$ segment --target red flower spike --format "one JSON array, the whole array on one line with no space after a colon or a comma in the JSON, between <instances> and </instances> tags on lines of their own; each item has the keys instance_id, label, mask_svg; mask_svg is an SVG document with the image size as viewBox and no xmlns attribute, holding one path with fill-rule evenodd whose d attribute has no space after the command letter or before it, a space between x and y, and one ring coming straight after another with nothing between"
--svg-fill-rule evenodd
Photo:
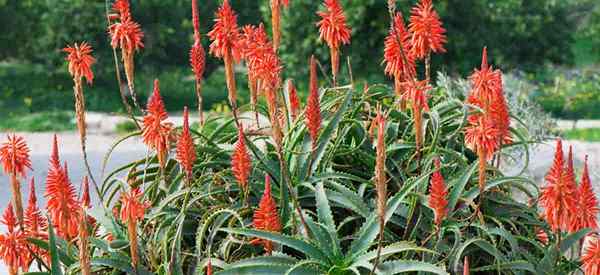
<instances>
[{"instance_id":1,"label":"red flower spike","mask_svg":"<svg viewBox=\"0 0 600 275\"><path fill-rule=\"evenodd\" d=\"M119 14L121 20L126 20L126 19L131 17L130 9L130 5L128 0L116 0L112 7L113 10Z\"/></svg>"},{"instance_id":2,"label":"red flower spike","mask_svg":"<svg viewBox=\"0 0 600 275\"><path fill-rule=\"evenodd\" d=\"M540 241L542 244L547 245L549 242L549 238L548 234L543 230L544 229L538 228L536 232L536 236L539 242Z\"/></svg>"},{"instance_id":3,"label":"red flower spike","mask_svg":"<svg viewBox=\"0 0 600 275\"><path fill-rule=\"evenodd\" d=\"M568 182L568 177L566 173L561 140L557 140L557 147L553 164L546 176L547 185L542 188L542 192L540 198L540 204L544 209L543 215L553 231L558 232L561 230L567 230L571 214L576 210L576 202L574 196L574 192L577 190L573 190Z\"/></svg>"},{"instance_id":4,"label":"red flower spike","mask_svg":"<svg viewBox=\"0 0 600 275\"><path fill-rule=\"evenodd\" d=\"M262 24L257 27L249 26L245 26L243 29L243 37L242 44L244 45L243 54L247 64L249 77L255 81L259 81L262 85L259 88L265 91L276 90L281 82L280 75L282 68L280 60L276 53L275 49L269 40L263 25Z\"/></svg>"},{"instance_id":5,"label":"red flower spike","mask_svg":"<svg viewBox=\"0 0 600 275\"><path fill-rule=\"evenodd\" d=\"M203 47L201 43L201 38L199 28L199 17L198 13L197 0L192 0L192 19L194 30L194 43L190 51L190 62L192 70L195 76L197 82L201 81L204 73L206 60L205 52Z\"/></svg>"},{"instance_id":6,"label":"red flower spike","mask_svg":"<svg viewBox=\"0 0 600 275\"><path fill-rule=\"evenodd\" d=\"M160 94L159 82L157 78L154 82L154 91L148 102L147 107L148 113L144 116L142 130L142 137L145 144L152 149L156 150L160 167L164 168L168 152L171 135L172 124L164 121L169 118Z\"/></svg>"},{"instance_id":7,"label":"red flower spike","mask_svg":"<svg viewBox=\"0 0 600 275\"><path fill-rule=\"evenodd\" d=\"M596 238L596 239L592 240L589 245L585 250L581 258L583 270L585 275L600 275L600 239Z\"/></svg>"},{"instance_id":8,"label":"red flower spike","mask_svg":"<svg viewBox=\"0 0 600 275\"><path fill-rule=\"evenodd\" d=\"M262 197L259 203L258 209L255 210L253 217L253 225L255 229L260 230L272 232L281 232L282 227L280 221L275 201L272 196L271 191L270 177L267 174L265 177L265 189ZM272 242L267 240L257 240L252 241L253 244L262 244L269 255L271 254L273 247Z\"/></svg>"},{"instance_id":9,"label":"red flower spike","mask_svg":"<svg viewBox=\"0 0 600 275\"><path fill-rule=\"evenodd\" d=\"M75 43L73 46L68 46L62 50L68 54L66 59L69 64L68 66L69 72L73 78L77 80L85 77L88 83L91 84L93 81L94 75L90 67L96 62L95 58L91 55L93 50L91 46L87 42L83 42L80 44Z\"/></svg>"},{"instance_id":10,"label":"red flower spike","mask_svg":"<svg viewBox=\"0 0 600 275\"><path fill-rule=\"evenodd\" d=\"M30 256L27 247L28 244L27 237L22 231L16 229L17 223L15 215L11 204L9 204L2 217L2 222L7 228L8 233L0 234L0 258L9 269L9 274L17 274L19 267L23 270L28 270L28 265Z\"/></svg>"},{"instance_id":11,"label":"red flower spike","mask_svg":"<svg viewBox=\"0 0 600 275\"><path fill-rule=\"evenodd\" d=\"M30 182L30 189L27 208L25 212L25 218L24 220L26 233L31 236L38 236L41 232L46 230L47 226L47 222L37 205L37 197L35 191L35 184L33 176Z\"/></svg>"},{"instance_id":12,"label":"red flower spike","mask_svg":"<svg viewBox=\"0 0 600 275\"><path fill-rule=\"evenodd\" d=\"M402 100L403 99L410 102L414 110L422 110L429 111L428 100L428 92L433 88L429 84L428 80L424 80L422 81L411 81L405 82L404 87L405 92L402 96Z\"/></svg>"},{"instance_id":13,"label":"red flower spike","mask_svg":"<svg viewBox=\"0 0 600 275\"><path fill-rule=\"evenodd\" d=\"M215 24L212 30L207 34L212 42L210 46L209 52L216 57L223 58L227 55L227 52L231 51L231 56L235 62L239 62L241 55L241 38L239 28L237 24L237 16L231 7L228 0L224 0L222 5L218 10L216 14Z\"/></svg>"},{"instance_id":14,"label":"red flower spike","mask_svg":"<svg viewBox=\"0 0 600 275\"><path fill-rule=\"evenodd\" d=\"M134 188L129 192L123 193L121 197L121 201L122 205L121 207L120 218L125 222L133 221L137 222L143 219L145 210L150 207L148 203L142 201L143 195L139 188Z\"/></svg>"},{"instance_id":15,"label":"red flower spike","mask_svg":"<svg viewBox=\"0 0 600 275\"><path fill-rule=\"evenodd\" d=\"M91 202L89 190L89 182L87 176L84 176L82 186L82 192L80 202L82 207L84 207L88 209L91 207Z\"/></svg>"},{"instance_id":16,"label":"red flower spike","mask_svg":"<svg viewBox=\"0 0 600 275\"><path fill-rule=\"evenodd\" d=\"M0 147L0 162L6 174L12 174L16 175L19 174L23 177L25 177L27 168L31 169L31 162L29 156L30 151L23 137L19 136L12 134L14 135L7 135L7 140Z\"/></svg>"},{"instance_id":17,"label":"red flower spike","mask_svg":"<svg viewBox=\"0 0 600 275\"><path fill-rule=\"evenodd\" d=\"M212 264L210 258L209 258L206 268L206 275L212 275L213 273L212 268Z\"/></svg>"},{"instance_id":18,"label":"red flower spike","mask_svg":"<svg viewBox=\"0 0 600 275\"><path fill-rule=\"evenodd\" d=\"M322 19L317 23L320 33L320 39L325 41L328 45L330 49L332 70L332 73L335 79L339 70L339 47L343 44L349 44L350 42L351 32L346 23L346 18L339 0L325 0L324 3L326 11L317 13Z\"/></svg>"},{"instance_id":19,"label":"red flower spike","mask_svg":"<svg viewBox=\"0 0 600 275\"><path fill-rule=\"evenodd\" d=\"M176 157L182 168L185 173L188 180L191 180L193 171L193 165L197 157L196 152L195 146L191 134L189 126L189 115L187 107L184 107L183 123L183 127L182 132L177 143L176 152Z\"/></svg>"},{"instance_id":20,"label":"red flower spike","mask_svg":"<svg viewBox=\"0 0 600 275\"><path fill-rule=\"evenodd\" d=\"M598 204L598 200L593 190L589 174L588 165L588 158L586 155L583 173L581 178L581 182L577 190L576 195L577 210L573 214L572 219L569 225L569 232L576 232L582 229L587 228L595 229L598 227L597 216L600 211Z\"/></svg>"},{"instance_id":21,"label":"red flower spike","mask_svg":"<svg viewBox=\"0 0 600 275\"><path fill-rule=\"evenodd\" d=\"M288 80L288 88L290 105L292 120L295 121L300 111L300 100L298 96L296 87L294 85L292 79Z\"/></svg>"},{"instance_id":22,"label":"red flower spike","mask_svg":"<svg viewBox=\"0 0 600 275\"><path fill-rule=\"evenodd\" d=\"M470 266L468 257L466 257L464 258L463 271L463 275L469 275L470 273Z\"/></svg>"},{"instance_id":23,"label":"red flower spike","mask_svg":"<svg viewBox=\"0 0 600 275\"><path fill-rule=\"evenodd\" d=\"M324 5L327 10L316 13L322 18L317 24L319 28L320 34L320 39L325 40L329 47L333 49L338 49L343 44L349 44L351 35L350 30L346 23L346 18L339 0L324 0Z\"/></svg>"},{"instance_id":24,"label":"red flower spike","mask_svg":"<svg viewBox=\"0 0 600 275\"><path fill-rule=\"evenodd\" d=\"M111 46L116 49L119 48L123 50L127 55L144 48L143 37L144 39L144 34L142 30L141 31L141 26L130 17L126 17L126 18L119 22L113 23L109 28L109 33L111 36Z\"/></svg>"},{"instance_id":25,"label":"red flower spike","mask_svg":"<svg viewBox=\"0 0 600 275\"><path fill-rule=\"evenodd\" d=\"M251 171L251 159L246 147L244 135L243 128L240 124L240 128L238 130L238 140L235 146L231 161L232 171L234 176L238 182L241 188L246 192L248 187L248 179L250 175Z\"/></svg>"},{"instance_id":26,"label":"red flower spike","mask_svg":"<svg viewBox=\"0 0 600 275\"><path fill-rule=\"evenodd\" d=\"M412 35L412 54L418 59L425 59L431 52L440 53L445 52L444 45L446 41L445 29L442 27L442 23L437 13L433 8L432 0L421 0L419 4L411 10L411 14L409 28Z\"/></svg>"},{"instance_id":27,"label":"red flower spike","mask_svg":"<svg viewBox=\"0 0 600 275\"><path fill-rule=\"evenodd\" d=\"M314 56L311 56L310 67L310 89L305 111L306 123L312 143L313 149L315 149L317 144L318 135L321 125L321 120L320 101L318 87L317 71L316 64L316 60Z\"/></svg>"},{"instance_id":28,"label":"red flower spike","mask_svg":"<svg viewBox=\"0 0 600 275\"><path fill-rule=\"evenodd\" d=\"M448 194L444 179L440 171L441 167L439 159L436 159L435 162L436 169L431 178L431 183L429 199L429 205L434 211L434 222L438 228L442 221L447 214L447 205L448 207L447 194Z\"/></svg>"},{"instance_id":29,"label":"red flower spike","mask_svg":"<svg viewBox=\"0 0 600 275\"><path fill-rule=\"evenodd\" d=\"M58 235L66 239L74 238L77 234L77 220L76 211L79 207L75 189L70 181L68 177L68 169L65 162L64 168L60 166L60 161L58 151L57 139L55 134L52 149L52 151L49 162L49 168L46 180L46 191L44 195L47 200L47 208L49 215L56 227Z\"/></svg>"},{"instance_id":30,"label":"red flower spike","mask_svg":"<svg viewBox=\"0 0 600 275\"><path fill-rule=\"evenodd\" d=\"M465 133L465 142L468 148L475 152L483 151L487 157L483 161L490 160L499 147L497 136L498 136L498 130L493 127L493 122L485 117L475 116L469 116L469 124L466 128Z\"/></svg>"},{"instance_id":31,"label":"red flower spike","mask_svg":"<svg viewBox=\"0 0 600 275\"><path fill-rule=\"evenodd\" d=\"M198 9L197 0L192 0L192 20L195 38L200 36L199 18Z\"/></svg>"},{"instance_id":32,"label":"red flower spike","mask_svg":"<svg viewBox=\"0 0 600 275\"><path fill-rule=\"evenodd\" d=\"M412 81L416 74L415 61L412 55L410 55L411 43L410 33L406 30L403 17L401 13L396 13L389 33L385 40L384 57L384 62L386 63L385 70L385 74L393 77L400 82Z\"/></svg>"}]
</instances>

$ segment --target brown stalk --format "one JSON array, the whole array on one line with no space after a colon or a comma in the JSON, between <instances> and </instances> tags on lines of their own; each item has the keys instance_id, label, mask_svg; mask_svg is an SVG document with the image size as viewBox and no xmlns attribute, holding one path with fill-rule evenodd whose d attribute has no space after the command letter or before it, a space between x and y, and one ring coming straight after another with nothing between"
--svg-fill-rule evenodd
<instances>
[{"instance_id":1,"label":"brown stalk","mask_svg":"<svg viewBox=\"0 0 600 275\"><path fill-rule=\"evenodd\" d=\"M337 77L339 70L339 51L337 48L333 47L330 48L331 62L332 69L333 85L334 87L337 86Z\"/></svg>"},{"instance_id":2,"label":"brown stalk","mask_svg":"<svg viewBox=\"0 0 600 275\"><path fill-rule=\"evenodd\" d=\"M138 259L138 255L137 238L136 223L132 217L130 217L127 222L128 236L130 243L130 249L132 264L134 271L137 267Z\"/></svg>"},{"instance_id":3,"label":"brown stalk","mask_svg":"<svg viewBox=\"0 0 600 275\"><path fill-rule=\"evenodd\" d=\"M82 209L81 218L81 222L79 226L79 257L81 269L81 275L91 275L90 255L89 252L89 239L87 217L84 209Z\"/></svg>"},{"instance_id":4,"label":"brown stalk","mask_svg":"<svg viewBox=\"0 0 600 275\"><path fill-rule=\"evenodd\" d=\"M13 206L14 206L17 218L18 223L23 229L23 204L21 195L20 184L17 177L17 173L14 169L10 176L10 183L12 194L12 198Z\"/></svg>"},{"instance_id":5,"label":"brown stalk","mask_svg":"<svg viewBox=\"0 0 600 275\"><path fill-rule=\"evenodd\" d=\"M258 129L260 128L259 119L259 113L257 108L258 100L258 79L257 81L253 75L248 72L248 85L250 92L251 97L250 98L251 102L252 110L253 111L255 116L257 130Z\"/></svg>"},{"instance_id":6,"label":"brown stalk","mask_svg":"<svg viewBox=\"0 0 600 275\"><path fill-rule=\"evenodd\" d=\"M271 0L270 2L271 6L272 17L272 21L273 43L273 47L276 53L278 49L280 44L281 34L280 28L281 22L281 9L280 0Z\"/></svg>"},{"instance_id":7,"label":"brown stalk","mask_svg":"<svg viewBox=\"0 0 600 275\"><path fill-rule=\"evenodd\" d=\"M236 103L237 96L234 67L233 66L233 58L232 54L231 49L228 49L223 57L224 61L226 78L226 83L228 91L228 98L235 116L237 116L237 101Z\"/></svg>"},{"instance_id":8,"label":"brown stalk","mask_svg":"<svg viewBox=\"0 0 600 275\"><path fill-rule=\"evenodd\" d=\"M201 80L197 79L196 81L195 90L197 98L198 103L199 121L200 125L203 126L204 124L203 104L202 91L202 84Z\"/></svg>"},{"instance_id":9,"label":"brown stalk","mask_svg":"<svg viewBox=\"0 0 600 275\"><path fill-rule=\"evenodd\" d=\"M379 233L377 255L371 274L374 274L379 263L383 244L385 225L385 215L387 196L387 189L385 169L386 156L385 143L385 117L382 113L381 106L378 106L378 113L376 117L378 130L376 152L375 181L377 196L377 209L380 229Z\"/></svg>"},{"instance_id":10,"label":"brown stalk","mask_svg":"<svg viewBox=\"0 0 600 275\"><path fill-rule=\"evenodd\" d=\"M133 50L127 50L123 49L122 52L122 56L127 83L129 88L134 105L137 109L142 110L140 106L137 101L137 95L135 91L134 78L134 67L135 69L134 60L134 54Z\"/></svg>"},{"instance_id":11,"label":"brown stalk","mask_svg":"<svg viewBox=\"0 0 600 275\"><path fill-rule=\"evenodd\" d=\"M422 125L422 109L420 108L414 108L413 106L413 112L415 123L415 132L416 148L417 154L419 154L421 149L423 140Z\"/></svg>"}]
</instances>

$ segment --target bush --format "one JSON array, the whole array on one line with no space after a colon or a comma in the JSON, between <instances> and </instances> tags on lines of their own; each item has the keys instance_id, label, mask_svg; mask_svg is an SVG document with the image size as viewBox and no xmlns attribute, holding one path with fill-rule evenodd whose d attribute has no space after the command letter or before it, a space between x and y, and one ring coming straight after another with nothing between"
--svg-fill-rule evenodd
<instances>
[{"instance_id":1,"label":"bush","mask_svg":"<svg viewBox=\"0 0 600 275\"><path fill-rule=\"evenodd\" d=\"M543 194L558 195L557 215L544 214L545 220L538 212L539 191L536 183L520 175L505 176L499 166L513 147L526 151L539 138L528 132L528 123L542 116L520 117L536 107L518 104L521 90L509 85L511 93L506 97L495 74L465 102L466 81L440 78L440 84L430 90L415 83L421 78L407 78L400 97L394 88L384 84L357 87L348 74L338 79L340 85L330 85L329 79L317 81L316 65L311 67L312 90L304 112L294 112L289 90L280 88L275 80L262 87L268 105L258 107L259 114L270 119L261 129L251 119L240 118L234 97L231 111L214 114L196 128L172 128L159 96L152 97L141 129L118 140L104 158L105 167L113 149L125 140L140 137L148 147L148 155L105 174L103 169L99 181L92 181L100 201L94 206L86 204L85 192L79 200L68 176L67 165L62 166L57 153L51 157L46 196L49 214L48 227L25 232L26 236L11 242L0 242L1 252L17 241L20 259L29 259L31 245L41 270L53 274L74 273L88 267L95 273L174 274L196 274L213 267L215 274L370 274L397 274L407 272L445 274L462 272L464 258L468 257L472 272L555 274L575 272L581 264L577 256L578 244L591 230L587 228L563 230L567 220L547 224L546 219L569 216L562 202L572 195L551 189ZM180 75L170 78L157 73L162 80L162 97L186 96L193 100ZM4 150L14 142L4 144L0 156L14 187L17 183L17 169L6 167L26 158L26 152L5 161L15 150ZM561 189L570 174L559 156L548 182ZM2 221L9 226L8 234L23 236L9 210ZM277 59L277 52L266 43L261 61ZM276 70L257 73L264 82ZM141 81L140 91L150 91L149 82ZM238 73L238 87L244 87L243 75ZM504 110L506 99L510 102L513 110ZM517 194L523 194L524 200L515 199ZM12 271L19 267L11 261ZM222 78L211 80L223 84ZM592 210L578 206L579 211Z\"/></svg>"}]
</instances>

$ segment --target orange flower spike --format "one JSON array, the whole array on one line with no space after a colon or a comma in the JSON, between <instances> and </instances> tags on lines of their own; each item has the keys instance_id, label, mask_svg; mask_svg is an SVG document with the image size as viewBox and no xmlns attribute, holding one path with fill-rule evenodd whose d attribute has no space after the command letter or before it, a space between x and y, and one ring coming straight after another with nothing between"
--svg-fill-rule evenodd
<instances>
[{"instance_id":1,"label":"orange flower spike","mask_svg":"<svg viewBox=\"0 0 600 275\"><path fill-rule=\"evenodd\" d=\"M434 222L437 227L439 227L442 221L447 214L447 210L448 204L447 197L448 193L447 188L440 170L441 169L440 160L436 158L435 164L436 169L431 178L431 182L429 200L429 205L434 211Z\"/></svg>"},{"instance_id":2,"label":"orange flower spike","mask_svg":"<svg viewBox=\"0 0 600 275\"><path fill-rule=\"evenodd\" d=\"M248 190L248 179L250 175L252 167L251 166L251 159L246 146L244 134L241 124L238 130L238 140L235 146L231 161L232 170L234 177L235 177L244 193L245 195Z\"/></svg>"},{"instance_id":3,"label":"orange flower spike","mask_svg":"<svg viewBox=\"0 0 600 275\"><path fill-rule=\"evenodd\" d=\"M319 131L321 127L321 118L320 101L318 87L317 71L316 64L316 60L314 56L311 56L310 65L310 89L305 111L306 123L312 143L313 149L316 149L318 136Z\"/></svg>"},{"instance_id":4,"label":"orange flower spike","mask_svg":"<svg viewBox=\"0 0 600 275\"><path fill-rule=\"evenodd\" d=\"M600 239L596 238L593 240L591 240L589 246L585 250L582 255L581 260L583 263L582 267L585 275L596 275L600 274Z\"/></svg>"},{"instance_id":5,"label":"orange flower spike","mask_svg":"<svg viewBox=\"0 0 600 275\"><path fill-rule=\"evenodd\" d=\"M10 275L17 275L19 267L24 271L28 270L28 265L30 256L27 247L28 242L27 237L20 229L17 229L17 221L11 204L9 204L4 213L1 221L7 228L8 233L0 234L0 258L8 268Z\"/></svg>"},{"instance_id":6,"label":"orange flower spike","mask_svg":"<svg viewBox=\"0 0 600 275\"><path fill-rule=\"evenodd\" d=\"M94 75L91 69L91 66L96 63L96 59L91 55L93 51L92 47L86 42L82 42L81 44L74 43L73 47L68 45L68 46L62 50L67 53L68 68L69 72L73 78L77 82L80 78L85 78L90 85L93 81Z\"/></svg>"},{"instance_id":7,"label":"orange flower spike","mask_svg":"<svg viewBox=\"0 0 600 275\"><path fill-rule=\"evenodd\" d=\"M385 68L385 74L392 77L396 80L396 83L400 83L413 80L416 74L415 61L412 55L410 55L411 43L410 33L406 30L403 17L401 13L396 13L394 18L388 35L385 40L384 56ZM397 95L400 95L400 85L396 85L396 91Z\"/></svg>"},{"instance_id":8,"label":"orange flower spike","mask_svg":"<svg viewBox=\"0 0 600 275\"><path fill-rule=\"evenodd\" d=\"M419 151L422 146L423 140L423 135L422 112L425 111L429 111L428 102L428 97L427 92L432 89L427 80L422 81L411 81L407 82L404 89L405 91L402 95L402 99L411 103L414 120L414 124L415 138L417 151Z\"/></svg>"},{"instance_id":9,"label":"orange flower spike","mask_svg":"<svg viewBox=\"0 0 600 275\"><path fill-rule=\"evenodd\" d=\"M122 205L120 215L121 219L126 223L128 231L128 236L130 243L130 249L132 264L135 268L137 266L138 258L137 228L137 223L144 218L145 211L149 206L149 204L142 201L143 194L139 188L136 188L122 194L121 201Z\"/></svg>"},{"instance_id":10,"label":"orange flower spike","mask_svg":"<svg viewBox=\"0 0 600 275\"><path fill-rule=\"evenodd\" d=\"M431 52L442 53L446 51L444 45L446 42L446 31L443 27L439 16L435 10L434 11L432 0L421 0L419 4L411 10L411 14L409 28L412 35L412 54L418 59L423 59L430 55Z\"/></svg>"},{"instance_id":11,"label":"orange flower spike","mask_svg":"<svg viewBox=\"0 0 600 275\"><path fill-rule=\"evenodd\" d=\"M588 158L586 155L584 168L579 187L576 192L577 196L576 203L577 201L577 210L573 213L572 220L569 225L569 232L575 232L585 228L589 228L594 229L598 227L597 216L600 211L598 204L598 200L593 190L589 174L588 163Z\"/></svg>"},{"instance_id":12,"label":"orange flower spike","mask_svg":"<svg viewBox=\"0 0 600 275\"><path fill-rule=\"evenodd\" d=\"M187 107L184 107L183 123L183 127L182 132L177 143L176 152L176 157L185 172L188 181L191 181L193 174L193 165L197 157L196 155L196 151L192 136L190 131L189 122L189 115Z\"/></svg>"},{"instance_id":13,"label":"orange flower spike","mask_svg":"<svg viewBox=\"0 0 600 275\"><path fill-rule=\"evenodd\" d=\"M6 174L12 174L19 175L25 178L26 174L26 168L31 169L31 162L29 156L30 151L23 137L12 134L13 135L7 135L7 140L0 147L0 162Z\"/></svg>"},{"instance_id":14,"label":"orange flower spike","mask_svg":"<svg viewBox=\"0 0 600 275\"><path fill-rule=\"evenodd\" d=\"M16 211L18 222L21 226L23 223L23 204L20 184L18 178L19 176L24 177L26 176L26 170L31 168L31 163L29 155L30 151L25 141L22 137L14 135L7 135L7 140L0 147L0 163L5 171L10 177L10 185L12 197L12 203Z\"/></svg>"},{"instance_id":15,"label":"orange flower spike","mask_svg":"<svg viewBox=\"0 0 600 275\"><path fill-rule=\"evenodd\" d=\"M322 19L317 23L320 33L320 39L325 41L328 45L330 49L331 58L332 74L335 81L339 70L339 47L343 44L350 44L351 31L346 22L346 18L342 7L339 0L324 0L325 11L321 11L317 13Z\"/></svg>"},{"instance_id":16,"label":"orange flower spike","mask_svg":"<svg viewBox=\"0 0 600 275\"><path fill-rule=\"evenodd\" d=\"M281 232L282 227L278 213L276 203L272 196L271 191L271 183L270 178L267 174L265 177L265 189L262 197L259 203L258 209L255 210L253 217L253 225L255 229L267 231L272 232ZM262 244L267 252L267 254L271 254L273 246L271 241L265 240L255 240L252 242L256 244L258 243Z\"/></svg>"},{"instance_id":17,"label":"orange flower spike","mask_svg":"<svg viewBox=\"0 0 600 275\"><path fill-rule=\"evenodd\" d=\"M206 268L206 275L213 275L213 270L211 261L209 258Z\"/></svg>"},{"instance_id":18,"label":"orange flower spike","mask_svg":"<svg viewBox=\"0 0 600 275\"><path fill-rule=\"evenodd\" d=\"M74 213L79 207L75 189L70 181L68 177L68 170L66 162L63 169L57 162L59 161L56 139L55 139L50 160L50 165L46 181L46 189L45 196L47 200L47 209L50 216L57 229L57 234L62 237L68 240L77 236L77 226L78 222L77 217Z\"/></svg>"},{"instance_id":19,"label":"orange flower spike","mask_svg":"<svg viewBox=\"0 0 600 275\"><path fill-rule=\"evenodd\" d=\"M24 220L26 233L31 236L38 236L41 232L46 230L47 222L37 205L37 198L35 188L35 181L32 176L30 183L30 189L27 208L25 212L25 216Z\"/></svg>"},{"instance_id":20,"label":"orange flower spike","mask_svg":"<svg viewBox=\"0 0 600 275\"><path fill-rule=\"evenodd\" d=\"M215 24L213 28L208 34L209 37L212 42L209 51L213 56L224 59L227 85L230 103L234 110L234 112L237 111L237 93L235 83L235 77L233 68L234 64L240 61L242 48L242 39L239 28L237 24L237 16L231 7L228 0L224 0L222 5L218 10L216 14Z\"/></svg>"},{"instance_id":21,"label":"orange flower spike","mask_svg":"<svg viewBox=\"0 0 600 275\"><path fill-rule=\"evenodd\" d=\"M156 150L160 167L164 169L168 152L171 135L172 124L164 121L169 117L160 94L159 82L157 78L154 82L154 88L153 93L148 102L147 107L148 113L143 117L142 136L143 142L152 149Z\"/></svg>"},{"instance_id":22,"label":"orange flower spike","mask_svg":"<svg viewBox=\"0 0 600 275\"><path fill-rule=\"evenodd\" d=\"M556 232L567 229L570 218L572 212L576 211L576 202L573 195L574 190L569 187L567 174L565 170L565 164L562 147L562 143L559 138L557 141L557 147L553 163L545 179L546 179L547 185L542 188L540 199L540 204L544 209L543 215L553 231Z\"/></svg>"},{"instance_id":23,"label":"orange flower spike","mask_svg":"<svg viewBox=\"0 0 600 275\"><path fill-rule=\"evenodd\" d=\"M296 87L294 85L292 79L288 80L288 89L290 105L292 120L293 121L295 121L300 111L300 100L298 96Z\"/></svg>"},{"instance_id":24,"label":"orange flower spike","mask_svg":"<svg viewBox=\"0 0 600 275\"><path fill-rule=\"evenodd\" d=\"M112 7L113 10L118 13L120 20L125 20L130 17L131 17L130 9L130 5L128 0L116 0Z\"/></svg>"}]
</instances>

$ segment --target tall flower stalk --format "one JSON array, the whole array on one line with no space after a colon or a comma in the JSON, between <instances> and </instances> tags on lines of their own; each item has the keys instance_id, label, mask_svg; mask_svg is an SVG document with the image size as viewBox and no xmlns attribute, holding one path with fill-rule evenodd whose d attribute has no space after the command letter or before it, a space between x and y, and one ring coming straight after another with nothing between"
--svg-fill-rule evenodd
<instances>
[{"instance_id":1,"label":"tall flower stalk","mask_svg":"<svg viewBox=\"0 0 600 275\"><path fill-rule=\"evenodd\" d=\"M192 19L194 31L194 42L191 48L190 53L190 63L195 79L195 89L198 102L198 108L200 123L200 125L204 125L203 103L202 90L202 84L205 67L206 58L204 49L201 42L201 35L199 29L199 18L197 0L192 0Z\"/></svg>"},{"instance_id":2,"label":"tall flower stalk","mask_svg":"<svg viewBox=\"0 0 600 275\"><path fill-rule=\"evenodd\" d=\"M398 12L394 16L392 20L389 33L385 40L384 56L385 68L385 74L394 78L394 88L397 98L402 98L403 92L403 83L410 82L416 77L415 61L412 55L407 54L411 49L411 38L410 34L406 29L402 14Z\"/></svg>"},{"instance_id":3,"label":"tall flower stalk","mask_svg":"<svg viewBox=\"0 0 600 275\"><path fill-rule=\"evenodd\" d=\"M128 86L134 105L139 109L141 108L137 102L137 96L135 91L134 78L135 65L134 64L134 53L144 47L143 41L144 34L139 24L135 22L131 14L129 0L118 0L113 4L113 9L118 15L118 19L109 26L109 33L111 37L111 46L115 49L121 49L121 55Z\"/></svg>"},{"instance_id":4,"label":"tall flower stalk","mask_svg":"<svg viewBox=\"0 0 600 275\"><path fill-rule=\"evenodd\" d=\"M87 79L87 84L92 85L94 76L91 67L96 61L92 54L92 48L87 42L83 42L80 44L74 43L73 46L68 46L62 50L67 53L68 69L73 79L74 85L73 89L75 102L76 122L79 133L81 148L85 165L89 176L93 183L99 196L102 196L92 174L87 155L86 144L86 134L85 99L83 89L83 78Z\"/></svg>"},{"instance_id":5,"label":"tall flower stalk","mask_svg":"<svg viewBox=\"0 0 600 275\"><path fill-rule=\"evenodd\" d=\"M240 61L241 57L241 36L239 28L237 24L237 16L231 7L228 0L224 0L222 5L218 10L216 14L215 24L213 28L208 34L209 37L212 42L210 46L209 53L216 57L223 59L225 67L226 81L229 101L236 118L236 123L240 123L237 120L237 92L235 78L234 65Z\"/></svg>"},{"instance_id":6,"label":"tall flower stalk","mask_svg":"<svg viewBox=\"0 0 600 275\"><path fill-rule=\"evenodd\" d=\"M320 101L318 87L317 71L316 64L316 60L314 56L311 56L310 63L310 72L309 93L305 109L305 113L306 123L308 130L312 142L312 146L313 152L317 146L318 136L321 126L321 118Z\"/></svg>"},{"instance_id":7,"label":"tall flower stalk","mask_svg":"<svg viewBox=\"0 0 600 275\"><path fill-rule=\"evenodd\" d=\"M19 177L26 178L26 169L31 169L31 163L29 155L30 151L25 141L22 137L13 134L11 135L7 135L7 140L0 147L0 162L6 174L8 174L10 178L10 185L12 197L12 204L16 212L18 225L23 226L23 206L21 190L19 179Z\"/></svg>"},{"instance_id":8,"label":"tall flower stalk","mask_svg":"<svg viewBox=\"0 0 600 275\"><path fill-rule=\"evenodd\" d=\"M248 179L250 175L252 167L251 163L251 159L246 146L245 138L242 125L239 126L238 133L238 140L234 148L232 156L231 163L232 171L244 195L245 203L247 203L249 192L248 183Z\"/></svg>"},{"instance_id":9,"label":"tall flower stalk","mask_svg":"<svg viewBox=\"0 0 600 275\"><path fill-rule=\"evenodd\" d=\"M273 44L274 50L277 51L279 47L281 38L281 7L282 5L286 7L289 5L289 0L270 0L271 16L272 22Z\"/></svg>"},{"instance_id":10,"label":"tall flower stalk","mask_svg":"<svg viewBox=\"0 0 600 275\"><path fill-rule=\"evenodd\" d=\"M377 255L371 274L373 275L379 263L383 242L385 227L385 216L387 197L387 180L385 171L386 153L385 139L386 125L386 116L382 113L381 106L378 106L377 114L373 122L372 127L377 127L376 153L375 176L375 187L377 195L377 213L379 221L379 235Z\"/></svg>"},{"instance_id":11,"label":"tall flower stalk","mask_svg":"<svg viewBox=\"0 0 600 275\"><path fill-rule=\"evenodd\" d=\"M91 267L89 235L90 227L88 220L87 212L91 205L89 190L89 185L87 177L84 177L82 187L83 188L82 193L80 200L80 207L78 212L79 216L79 226L78 230L79 244L79 260L81 272L82 275L92 275Z\"/></svg>"},{"instance_id":12,"label":"tall flower stalk","mask_svg":"<svg viewBox=\"0 0 600 275\"><path fill-rule=\"evenodd\" d=\"M319 27L320 39L325 41L330 49L331 66L334 85L336 85L336 82L339 69L339 49L341 45L348 44L350 43L351 31L346 22L346 18L342 7L339 0L324 0L325 11L321 11L317 13L322 19L316 24Z\"/></svg>"}]
</instances>

